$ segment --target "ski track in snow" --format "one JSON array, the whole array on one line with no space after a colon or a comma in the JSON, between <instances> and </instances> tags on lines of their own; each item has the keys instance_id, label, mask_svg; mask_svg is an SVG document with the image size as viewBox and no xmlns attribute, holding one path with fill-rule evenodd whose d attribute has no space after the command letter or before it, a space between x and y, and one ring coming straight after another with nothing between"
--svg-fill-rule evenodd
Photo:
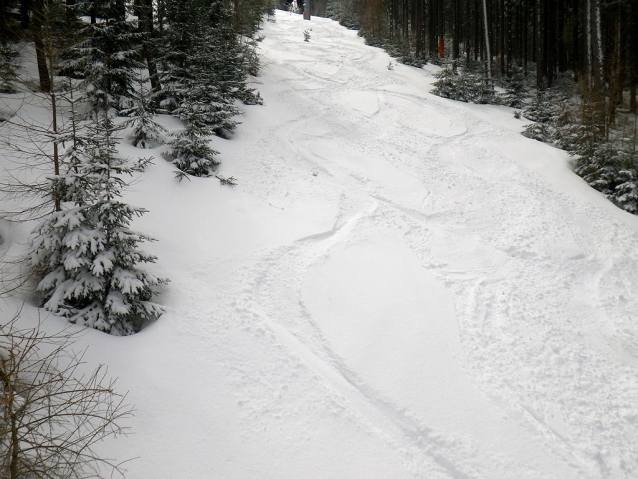
<instances>
[{"instance_id":1,"label":"ski track in snow","mask_svg":"<svg viewBox=\"0 0 638 479\"><path fill-rule=\"evenodd\" d=\"M634 477L638 463L636 444L636 328L630 321L635 303L635 232L596 205L576 201L554 188L539 175L491 148L491 142L522 142L517 131L498 127L473 114L471 109L428 95L425 72L400 67L384 72L388 57L380 50L361 46L361 40L332 22L312 22L311 42L299 42L303 26L295 16L277 15L277 25L268 25L264 49L267 71L286 71L285 81L266 101L300 106L308 114L289 120L262 145L274 152L280 148L280 137L300 163L295 168L275 163L266 165L278 171L276 189L293 190L301 170L319 172L325 197L339 198L340 210L333 229L277 248L255 261L259 266L242 303L311 368L328 368L330 374L321 377L344 396L347 406L402 456L408 475L445 477ZM420 331L406 330L396 344L376 337L369 345L380 349L368 354L387 355L410 346L407 339L416 334L421 341L402 360L419 363L419 353L439 363L402 364L415 374L403 386L373 373L372 358L357 359L356 347L347 340L362 341L373 335L369 318L339 314L357 300L343 293L333 310L316 299L362 279L361 274L348 271L348 258L361 254L369 263L383 262L380 251L405 248L451 305L440 320L421 318L431 325L419 337ZM391 295L380 300L374 295L387 289L395 293L390 282L356 291L375 305L359 314L380 315L397 310L384 335L395 328L415 327L401 322L402 303L396 304ZM420 380L442 380L445 375L456 378L448 392L442 383L417 391ZM403 74L423 76L423 89L406 88ZM367 264L367 273L391 276L392 269ZM441 379L427 370L445 368ZM355 270L365 269L366 261L355 261ZM434 356L418 348L438 347ZM361 248L384 238L380 247ZM413 293L430 298L427 289Z\"/></svg>"},{"instance_id":2,"label":"ski track in snow","mask_svg":"<svg viewBox=\"0 0 638 479\"><path fill-rule=\"evenodd\" d=\"M169 165L156 165L147 175L160 175L164 183L144 181L130 197L155 212L146 198L157 195L162 212L140 219L140 228L161 240L148 248L159 256L158 273L173 279L164 296L169 311L158 323L120 346L108 339L110 364L137 403L136 438L119 441L112 453L120 456L137 442L149 444L130 465L129 478L280 477L557 478L630 478L638 476L638 366L636 218L616 210L564 169L543 168L542 157L548 154L565 165L565 157L546 146L523 138L510 110L498 107L463 105L428 94L436 68L414 69L400 64L388 71L389 56L333 22L319 17L305 23L299 16L277 11L276 23L267 23L261 51L266 65L260 80L265 107L249 107L233 141L216 143L224 162L221 168L241 180L236 190L219 190L227 211L190 212L182 206L208 202L206 179L175 187ZM178 201L162 202L170 187ZM189 371L166 379L161 371ZM157 223L171 217L170 232ZM303 30L310 29L311 41L303 42Z\"/></svg>"}]
</instances>

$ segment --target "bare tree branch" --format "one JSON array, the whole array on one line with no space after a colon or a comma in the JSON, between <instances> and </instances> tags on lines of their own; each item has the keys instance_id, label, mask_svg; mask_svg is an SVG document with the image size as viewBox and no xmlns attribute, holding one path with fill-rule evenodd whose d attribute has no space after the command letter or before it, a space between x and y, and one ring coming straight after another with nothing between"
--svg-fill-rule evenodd
<instances>
[{"instance_id":1,"label":"bare tree branch","mask_svg":"<svg viewBox=\"0 0 638 479\"><path fill-rule=\"evenodd\" d=\"M33 328L22 328L18 321L21 310L5 325L0 327L0 479L46 479L124 476L123 463L98 456L93 447L105 439L127 433L129 429L121 424L133 415L133 409L126 401L126 395L115 391L116 380L109 378L107 368L102 364L86 376L79 374L84 367L85 350L79 353L73 351L73 344L80 334L67 328L58 333L45 333L39 324Z\"/></svg>"}]
</instances>

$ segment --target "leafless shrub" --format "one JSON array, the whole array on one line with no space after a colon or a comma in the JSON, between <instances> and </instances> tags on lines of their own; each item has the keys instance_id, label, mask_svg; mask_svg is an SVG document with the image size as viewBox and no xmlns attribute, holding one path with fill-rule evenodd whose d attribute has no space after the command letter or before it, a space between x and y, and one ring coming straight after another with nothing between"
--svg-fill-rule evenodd
<instances>
[{"instance_id":1,"label":"leafless shrub","mask_svg":"<svg viewBox=\"0 0 638 479\"><path fill-rule=\"evenodd\" d=\"M21 327L18 319L20 315L19 310L6 325L0 326L0 479L75 479L93 477L111 477L124 475L123 463L98 456L94 447L99 441L128 432L121 422L132 416L133 409L126 402L126 396L114 391L115 380L108 378L106 367L100 366L89 374L84 374L84 351L76 354L72 349L78 334L66 329L58 333L46 333L40 325L32 328Z\"/></svg>"}]
</instances>

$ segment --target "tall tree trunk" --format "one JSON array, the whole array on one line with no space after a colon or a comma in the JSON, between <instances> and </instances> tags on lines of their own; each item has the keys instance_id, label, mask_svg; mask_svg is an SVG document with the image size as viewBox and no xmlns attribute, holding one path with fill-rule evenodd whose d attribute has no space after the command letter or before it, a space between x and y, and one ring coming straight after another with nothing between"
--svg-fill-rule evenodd
<instances>
[{"instance_id":1,"label":"tall tree trunk","mask_svg":"<svg viewBox=\"0 0 638 479\"><path fill-rule=\"evenodd\" d=\"M51 92L51 81L49 73L49 69L47 63L47 56L42 34L42 28L45 17L45 0L35 0L33 7L33 19L31 28L36 52L36 57L39 76L40 88L41 92Z\"/></svg>"},{"instance_id":2,"label":"tall tree trunk","mask_svg":"<svg viewBox=\"0 0 638 479\"><path fill-rule=\"evenodd\" d=\"M459 54L459 34L460 36L459 27L457 21L458 0L451 0L451 6L450 29L452 36L452 55L453 59L457 59Z\"/></svg>"},{"instance_id":3,"label":"tall tree trunk","mask_svg":"<svg viewBox=\"0 0 638 479\"><path fill-rule=\"evenodd\" d=\"M593 89L597 91L602 91L603 86L601 30L601 23L600 0L587 0L588 4L588 39L589 69L590 83Z\"/></svg>"},{"instance_id":4,"label":"tall tree trunk","mask_svg":"<svg viewBox=\"0 0 638 479\"><path fill-rule=\"evenodd\" d=\"M30 19L29 14L31 7L31 0L20 0L20 28L23 30L28 30L30 25Z\"/></svg>"},{"instance_id":5,"label":"tall tree trunk","mask_svg":"<svg viewBox=\"0 0 638 479\"><path fill-rule=\"evenodd\" d=\"M152 91L157 93L161 90L155 52L152 46L152 40L154 35L153 18L153 0L140 0L139 9L139 28L145 38L143 41L143 52L148 68Z\"/></svg>"},{"instance_id":6,"label":"tall tree trunk","mask_svg":"<svg viewBox=\"0 0 638 479\"><path fill-rule=\"evenodd\" d=\"M6 21L8 13L8 0L0 0L0 45L5 46L7 45L8 37L7 23Z\"/></svg>"},{"instance_id":7,"label":"tall tree trunk","mask_svg":"<svg viewBox=\"0 0 638 479\"><path fill-rule=\"evenodd\" d=\"M90 22L92 25L96 24L97 20L97 0L90 0Z\"/></svg>"},{"instance_id":8,"label":"tall tree trunk","mask_svg":"<svg viewBox=\"0 0 638 479\"><path fill-rule=\"evenodd\" d=\"M501 0L499 10L499 25L500 23L499 32L499 48L500 60L501 76L507 73L506 65L505 48L505 34L506 30L505 23L505 1Z\"/></svg>"},{"instance_id":9,"label":"tall tree trunk","mask_svg":"<svg viewBox=\"0 0 638 479\"><path fill-rule=\"evenodd\" d=\"M491 61L490 39L489 30L489 26L487 8L487 0L483 0L483 6L484 26L485 30L486 50L486 62L488 80L492 78Z\"/></svg>"}]
</instances>

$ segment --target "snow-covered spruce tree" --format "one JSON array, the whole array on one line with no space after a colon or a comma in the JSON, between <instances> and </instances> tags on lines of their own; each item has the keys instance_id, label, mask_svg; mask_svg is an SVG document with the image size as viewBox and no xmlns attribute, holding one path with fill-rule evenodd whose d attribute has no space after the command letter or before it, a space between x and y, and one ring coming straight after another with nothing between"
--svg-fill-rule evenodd
<instances>
[{"instance_id":1,"label":"snow-covered spruce tree","mask_svg":"<svg viewBox=\"0 0 638 479\"><path fill-rule=\"evenodd\" d=\"M459 75L450 64L435 74L437 81L433 83L433 88L431 91L432 94L445 98L464 101L465 96L461 94L460 87Z\"/></svg>"},{"instance_id":2,"label":"snow-covered spruce tree","mask_svg":"<svg viewBox=\"0 0 638 479\"><path fill-rule=\"evenodd\" d=\"M572 150L575 154L584 157L592 156L599 149L599 145L606 142L607 138L605 126L606 121L605 112L605 99L586 90L581 94L580 112L580 116L574 131L575 138Z\"/></svg>"},{"instance_id":3,"label":"snow-covered spruce tree","mask_svg":"<svg viewBox=\"0 0 638 479\"><path fill-rule=\"evenodd\" d=\"M261 36L257 36L245 40L243 44L243 58L245 66L244 70L249 75L254 77L258 76L261 66L261 61L258 52L259 43L264 40L265 37ZM256 89L249 89L249 96L244 99L239 98L244 104L264 104L259 93Z\"/></svg>"},{"instance_id":4,"label":"snow-covered spruce tree","mask_svg":"<svg viewBox=\"0 0 638 479\"><path fill-rule=\"evenodd\" d=\"M158 286L166 281L139 269L137 264L154 262L156 258L138 250L139 243L153 239L147 236L130 230L129 226L134 217L144 214L145 210L131 206L120 201L122 190L127 184L123 177L143 168L141 163L131 166L116 155L116 129L105 110L92 126L93 140L87 151L89 156L63 178L66 184L84 181L90 194L80 198L72 194L67 197L69 204L40 223L35 230L31 251L32 265L43 275L36 289L44 296L44 307L51 312L67 317L69 321L117 335L130 335L140 330L145 324L158 318L164 310L151 300ZM68 191L79 192L81 188L69 188Z\"/></svg>"},{"instance_id":5,"label":"snow-covered spruce tree","mask_svg":"<svg viewBox=\"0 0 638 479\"><path fill-rule=\"evenodd\" d=\"M194 40L198 34L196 17L204 15L205 11L192 0L172 0L164 5L166 12L166 24L158 41L158 46L161 90L154 95L162 110L172 114L188 93L186 82L193 79L190 68L191 64L190 59L195 49Z\"/></svg>"},{"instance_id":6,"label":"snow-covered spruce tree","mask_svg":"<svg viewBox=\"0 0 638 479\"><path fill-rule=\"evenodd\" d=\"M555 113L555 107L549 103L548 93L547 89L538 89L533 100L523 114L524 117L532 121L543 123L548 123Z\"/></svg>"},{"instance_id":7,"label":"snow-covered spruce tree","mask_svg":"<svg viewBox=\"0 0 638 479\"><path fill-rule=\"evenodd\" d=\"M542 142L549 142L553 135L553 131L551 127L547 123L537 122L526 126L522 134L528 138Z\"/></svg>"},{"instance_id":8,"label":"snow-covered spruce tree","mask_svg":"<svg viewBox=\"0 0 638 479\"><path fill-rule=\"evenodd\" d=\"M249 37L254 36L259 29L265 15L274 10L274 0L244 0L241 2L227 2L224 8L232 14L232 24L229 24L235 32L242 36ZM221 4L222 2L216 2Z\"/></svg>"},{"instance_id":9,"label":"snow-covered spruce tree","mask_svg":"<svg viewBox=\"0 0 638 479\"><path fill-rule=\"evenodd\" d=\"M502 95L503 103L507 106L519 109L525 106L528 95L527 83L522 67L515 67L511 75L505 79L506 84L505 87L506 91L504 95Z\"/></svg>"},{"instance_id":10,"label":"snow-covered spruce tree","mask_svg":"<svg viewBox=\"0 0 638 479\"><path fill-rule=\"evenodd\" d=\"M175 139L170 144L169 154L174 158L172 162L180 171L177 176L181 179L184 174L203 177L212 176L214 167L220 162L216 159L217 152L210 147L210 138L214 131L214 127L208 125L209 115L209 105L188 99L178 108L178 116L184 124L184 129L179 131L174 134Z\"/></svg>"},{"instance_id":11,"label":"snow-covered spruce tree","mask_svg":"<svg viewBox=\"0 0 638 479\"><path fill-rule=\"evenodd\" d=\"M87 96L96 116L107 107L113 108L118 112L131 106L136 70L143 67L137 42L140 35L134 31L134 26L126 18L126 4L124 0L105 0L96 3L97 8L104 18L96 23L88 25L84 33L85 39L71 50L68 69L84 71Z\"/></svg>"},{"instance_id":12,"label":"snow-covered spruce tree","mask_svg":"<svg viewBox=\"0 0 638 479\"><path fill-rule=\"evenodd\" d=\"M174 0L171 4L170 22L165 33L165 45L162 56L162 83L164 87L162 106L172 113L188 96L197 102L205 101L211 104L211 125L218 124L220 118L236 116L239 112L234 105L235 99L250 104L262 103L258 93L248 86L248 70L255 72L254 58L254 45L243 44L237 34L231 28L231 15L221 1L209 7L209 3L201 0ZM230 123L225 126L215 126L216 133L220 134L223 129L232 129L236 125Z\"/></svg>"},{"instance_id":13,"label":"snow-covered spruce tree","mask_svg":"<svg viewBox=\"0 0 638 479\"><path fill-rule=\"evenodd\" d=\"M71 130L59 135L57 140L60 145L68 145L65 150L59 157L59 163L58 174L51 175L47 178L48 186L47 190L51 191L51 196L57 200L56 212L61 211L64 203L72 203L78 206L85 206L90 199L92 194L91 178L84 173L84 166L90 157L93 139L83 134L91 135L91 131L82 132L75 118L71 120L73 125Z\"/></svg>"},{"instance_id":14,"label":"snow-covered spruce tree","mask_svg":"<svg viewBox=\"0 0 638 479\"><path fill-rule=\"evenodd\" d=\"M328 17L334 19L347 28L355 30L359 30L361 26L359 15L358 0L327 0L326 12Z\"/></svg>"},{"instance_id":15,"label":"snow-covered spruce tree","mask_svg":"<svg viewBox=\"0 0 638 479\"><path fill-rule=\"evenodd\" d=\"M535 122L524 129L523 136L543 142L552 143L557 137L557 128L565 126L561 118L565 113L568 108L567 104L567 98L558 89L539 89L535 97L524 112L524 117Z\"/></svg>"},{"instance_id":16,"label":"snow-covered spruce tree","mask_svg":"<svg viewBox=\"0 0 638 479\"><path fill-rule=\"evenodd\" d=\"M551 143L557 147L566 151L573 153L578 142L578 126L575 124L574 113L568 101L566 100L560 103L560 104L557 116L552 121L553 131L551 132L550 139Z\"/></svg>"},{"instance_id":17,"label":"snow-covered spruce tree","mask_svg":"<svg viewBox=\"0 0 638 479\"><path fill-rule=\"evenodd\" d=\"M471 102L479 104L494 104L498 101L495 93L493 81L486 76L481 74L471 74L467 76L474 88L467 88L471 95Z\"/></svg>"},{"instance_id":18,"label":"snow-covered spruce tree","mask_svg":"<svg viewBox=\"0 0 638 479\"><path fill-rule=\"evenodd\" d=\"M167 131L153 119L157 111L153 107L150 98L150 93L145 87L142 81L138 81L139 85L139 89L133 93L132 103L132 107L128 109L122 110L122 114L128 117L125 125L133 129L130 139L132 145L143 149L156 147L162 143L161 135Z\"/></svg>"},{"instance_id":19,"label":"snow-covered spruce tree","mask_svg":"<svg viewBox=\"0 0 638 479\"><path fill-rule=\"evenodd\" d=\"M215 83L222 93L245 104L253 105L262 104L262 99L258 91L250 86L249 75L256 76L260 70L259 57L256 51L258 40L253 37L242 37L236 34L230 26L227 13L217 7L218 14L213 6L213 18L218 17L214 22L207 40L210 61L208 61L208 71L212 74L210 80Z\"/></svg>"},{"instance_id":20,"label":"snow-covered spruce tree","mask_svg":"<svg viewBox=\"0 0 638 479\"><path fill-rule=\"evenodd\" d=\"M12 93L16 92L16 85L18 78L17 70L18 68L17 62L18 52L8 44L4 44L0 43L0 93Z\"/></svg>"},{"instance_id":21,"label":"snow-covered spruce tree","mask_svg":"<svg viewBox=\"0 0 638 479\"><path fill-rule=\"evenodd\" d=\"M449 66L438 72L436 76L438 80L434 83L434 88L431 92L440 96L447 98L465 102L484 104L495 103L496 98L494 91L493 84L482 73L474 73L470 67L460 68L455 72L453 66Z\"/></svg>"},{"instance_id":22,"label":"snow-covered spruce tree","mask_svg":"<svg viewBox=\"0 0 638 479\"><path fill-rule=\"evenodd\" d=\"M473 70L469 67L462 68L456 80L457 95L457 99L464 102L475 103L479 95L479 84L482 80L479 75L475 74Z\"/></svg>"},{"instance_id":23,"label":"snow-covered spruce tree","mask_svg":"<svg viewBox=\"0 0 638 479\"><path fill-rule=\"evenodd\" d=\"M60 145L65 147L65 151L60 155L59 168L59 173L48 178L55 197L62 203L84 206L91 201L93 193L92 176L85 174L85 164L89 162L94 151L96 131L89 123L81 121L78 111L78 106L85 102L86 98L81 91L74 91L73 81L69 79L64 95L64 100L69 106L69 120L64 131L58 136L57 140Z\"/></svg>"},{"instance_id":24,"label":"snow-covered spruce tree","mask_svg":"<svg viewBox=\"0 0 638 479\"><path fill-rule=\"evenodd\" d=\"M589 185L608 196L612 197L616 188L621 182L625 183L628 178L620 179L619 173L622 169L622 165L620 164L618 151L610 141L602 141L588 151L587 155L581 155L577 158L575 172L585 180Z\"/></svg>"},{"instance_id":25,"label":"snow-covered spruce tree","mask_svg":"<svg viewBox=\"0 0 638 479\"><path fill-rule=\"evenodd\" d=\"M522 134L528 138L543 142L549 142L552 135L552 130L550 123L556 112L554 107L548 101L548 96L545 90L538 89L536 95L523 114L524 117L535 122L525 127Z\"/></svg>"},{"instance_id":26,"label":"snow-covered spruce tree","mask_svg":"<svg viewBox=\"0 0 638 479\"><path fill-rule=\"evenodd\" d=\"M638 214L638 173L635 168L627 169L623 169L618 172L617 182L619 183L615 188L613 194L613 201L624 210L634 214Z\"/></svg>"},{"instance_id":27,"label":"snow-covered spruce tree","mask_svg":"<svg viewBox=\"0 0 638 479\"><path fill-rule=\"evenodd\" d=\"M225 131L232 131L237 126L237 122L232 119L240 113L233 103L241 88L240 82L235 80L235 75L241 75L240 71L235 71L232 66L233 60L242 62L240 58L232 58L216 51L224 49L224 44L211 33L211 29L207 28L208 32L195 39L195 51L191 53L189 61L190 65L190 78L183 79L182 83L186 90L182 96L182 101L172 113L185 122L197 121L197 128L204 128L208 131L222 137Z\"/></svg>"}]
</instances>

